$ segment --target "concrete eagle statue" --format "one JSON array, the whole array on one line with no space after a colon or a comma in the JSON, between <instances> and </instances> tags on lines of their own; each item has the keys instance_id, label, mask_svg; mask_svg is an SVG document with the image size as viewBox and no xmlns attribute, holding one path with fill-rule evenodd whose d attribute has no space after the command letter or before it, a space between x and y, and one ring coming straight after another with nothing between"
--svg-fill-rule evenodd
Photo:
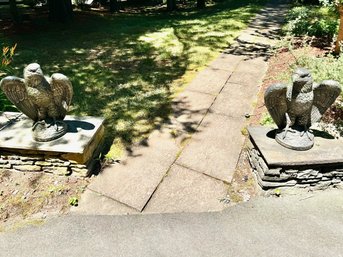
<instances>
[{"instance_id":1,"label":"concrete eagle statue","mask_svg":"<svg viewBox=\"0 0 343 257\"><path fill-rule=\"evenodd\" d=\"M271 116L278 127L279 131L275 138L278 143L288 148L296 150L309 150L313 145L314 136L309 129L313 123L318 122L326 111L334 102L341 92L341 86L339 82L332 80L324 80L318 84L313 82L313 78L308 70L304 68L297 68L292 75L292 85L287 85L279 83L271 85L266 91L264 96L265 104Z\"/></svg>"},{"instance_id":2,"label":"concrete eagle statue","mask_svg":"<svg viewBox=\"0 0 343 257\"><path fill-rule=\"evenodd\" d=\"M8 76L2 79L0 83L0 87L8 98L20 111L34 121L32 129L33 133L33 138L37 141L50 141L58 138L64 135L67 131L67 124L63 120L65 117L73 96L73 89L70 80L64 75L59 73L55 73L49 78L45 77L39 64L35 63L32 63L24 68L24 79L13 76Z\"/></svg>"}]
</instances>

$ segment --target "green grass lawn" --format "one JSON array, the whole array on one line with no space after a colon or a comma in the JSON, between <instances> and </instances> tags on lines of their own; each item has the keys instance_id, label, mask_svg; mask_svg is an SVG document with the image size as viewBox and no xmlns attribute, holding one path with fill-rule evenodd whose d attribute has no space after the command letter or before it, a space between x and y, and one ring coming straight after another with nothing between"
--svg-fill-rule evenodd
<instances>
[{"instance_id":1,"label":"green grass lawn","mask_svg":"<svg viewBox=\"0 0 343 257\"><path fill-rule=\"evenodd\" d=\"M71 114L102 116L106 118L107 143L112 146L111 157L118 158L120 147L125 147L147 136L151 130L167 120L170 113L170 106L173 95L187 84L198 70L204 67L219 54L221 50L229 46L233 40L246 25L252 16L260 7L264 0L227 0L200 11L191 10L175 12L170 14L164 13L100 15L79 13L73 25L54 26L43 19L34 21L34 26L44 28L41 30L37 29L28 33L16 34L9 36L0 35L0 39L4 45L18 44L17 51L12 64L15 68L15 75L21 76L25 65L32 62L40 63L45 73L62 72L72 80L75 93Z\"/></svg>"}]
</instances>

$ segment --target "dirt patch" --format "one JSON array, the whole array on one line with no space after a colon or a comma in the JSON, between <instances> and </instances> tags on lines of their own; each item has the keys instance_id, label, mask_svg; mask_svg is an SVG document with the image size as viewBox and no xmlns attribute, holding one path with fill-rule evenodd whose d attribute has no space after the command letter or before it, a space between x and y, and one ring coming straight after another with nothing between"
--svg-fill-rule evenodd
<instances>
[{"instance_id":1,"label":"dirt patch","mask_svg":"<svg viewBox=\"0 0 343 257\"><path fill-rule=\"evenodd\" d=\"M71 204L76 204L81 194L90 182L90 178L81 178L62 176L40 172L19 172L4 170L0 170L0 232L15 228L28 223L42 222L49 217L68 213L70 208Z\"/></svg>"}]
</instances>

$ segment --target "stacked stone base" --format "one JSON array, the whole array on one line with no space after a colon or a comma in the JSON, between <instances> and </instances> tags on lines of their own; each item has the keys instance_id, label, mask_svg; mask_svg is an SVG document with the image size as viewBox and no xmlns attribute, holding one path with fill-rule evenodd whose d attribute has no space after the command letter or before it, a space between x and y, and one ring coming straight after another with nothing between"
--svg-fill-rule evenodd
<instances>
[{"instance_id":1,"label":"stacked stone base","mask_svg":"<svg viewBox=\"0 0 343 257\"><path fill-rule=\"evenodd\" d=\"M80 164L75 161L71 160L67 160L60 158L56 156L47 156L27 155L23 156L10 153L4 153L2 152L0 156L0 172L4 170L19 172L40 172L51 173L56 175L67 176L85 177L89 176L94 168L94 163L84 164Z\"/></svg>"},{"instance_id":2,"label":"stacked stone base","mask_svg":"<svg viewBox=\"0 0 343 257\"><path fill-rule=\"evenodd\" d=\"M277 167L273 166L272 167L268 166L258 149L257 150L252 143L249 148L249 160L252 167L258 183L264 190L272 189L280 187L293 187L308 188L312 190L322 190L331 187L336 187L343 188L343 164L332 164L297 166L281 166Z\"/></svg>"},{"instance_id":3,"label":"stacked stone base","mask_svg":"<svg viewBox=\"0 0 343 257\"><path fill-rule=\"evenodd\" d=\"M66 116L64 120L68 127L68 131L64 136L52 141L44 142L38 142L33 140L32 135L32 120L19 113L6 112L0 114L0 128L2 128L0 135L0 171L6 169L6 170L28 172L42 172L51 173L59 175L69 175L81 177L85 177L97 172L99 166L99 162L96 158L102 150L104 137L104 119L99 117L86 117Z\"/></svg>"}]
</instances>

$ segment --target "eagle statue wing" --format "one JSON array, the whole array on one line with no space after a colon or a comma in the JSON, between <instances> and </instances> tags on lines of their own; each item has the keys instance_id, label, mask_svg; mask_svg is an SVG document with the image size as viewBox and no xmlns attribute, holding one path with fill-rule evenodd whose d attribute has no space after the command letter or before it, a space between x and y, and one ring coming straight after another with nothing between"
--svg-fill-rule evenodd
<instances>
[{"instance_id":1,"label":"eagle statue wing","mask_svg":"<svg viewBox=\"0 0 343 257\"><path fill-rule=\"evenodd\" d=\"M38 120L38 111L37 109L30 99L23 79L13 76L7 76L0 81L0 86L3 91L7 97L20 111L33 120L36 121Z\"/></svg>"},{"instance_id":2,"label":"eagle statue wing","mask_svg":"<svg viewBox=\"0 0 343 257\"><path fill-rule=\"evenodd\" d=\"M313 104L311 112L311 122L312 124L320 120L322 116L330 106L334 103L336 99L340 94L342 90L339 82L332 80L324 80L319 84L315 84L313 87L314 97Z\"/></svg>"},{"instance_id":3,"label":"eagle statue wing","mask_svg":"<svg viewBox=\"0 0 343 257\"><path fill-rule=\"evenodd\" d=\"M265 104L270 114L277 126L281 129L285 127L286 125L286 117L285 115L287 111L288 106L287 105L287 95L286 97L287 89L287 85L279 83L272 85L268 87L265 93L264 98Z\"/></svg>"},{"instance_id":4,"label":"eagle statue wing","mask_svg":"<svg viewBox=\"0 0 343 257\"><path fill-rule=\"evenodd\" d=\"M64 110L63 117L63 119L68 108L71 104L71 102L73 95L73 90L72 85L70 81L65 75L58 73L53 73L50 80L50 85L53 93L54 99L55 104L59 107Z\"/></svg>"}]
</instances>

